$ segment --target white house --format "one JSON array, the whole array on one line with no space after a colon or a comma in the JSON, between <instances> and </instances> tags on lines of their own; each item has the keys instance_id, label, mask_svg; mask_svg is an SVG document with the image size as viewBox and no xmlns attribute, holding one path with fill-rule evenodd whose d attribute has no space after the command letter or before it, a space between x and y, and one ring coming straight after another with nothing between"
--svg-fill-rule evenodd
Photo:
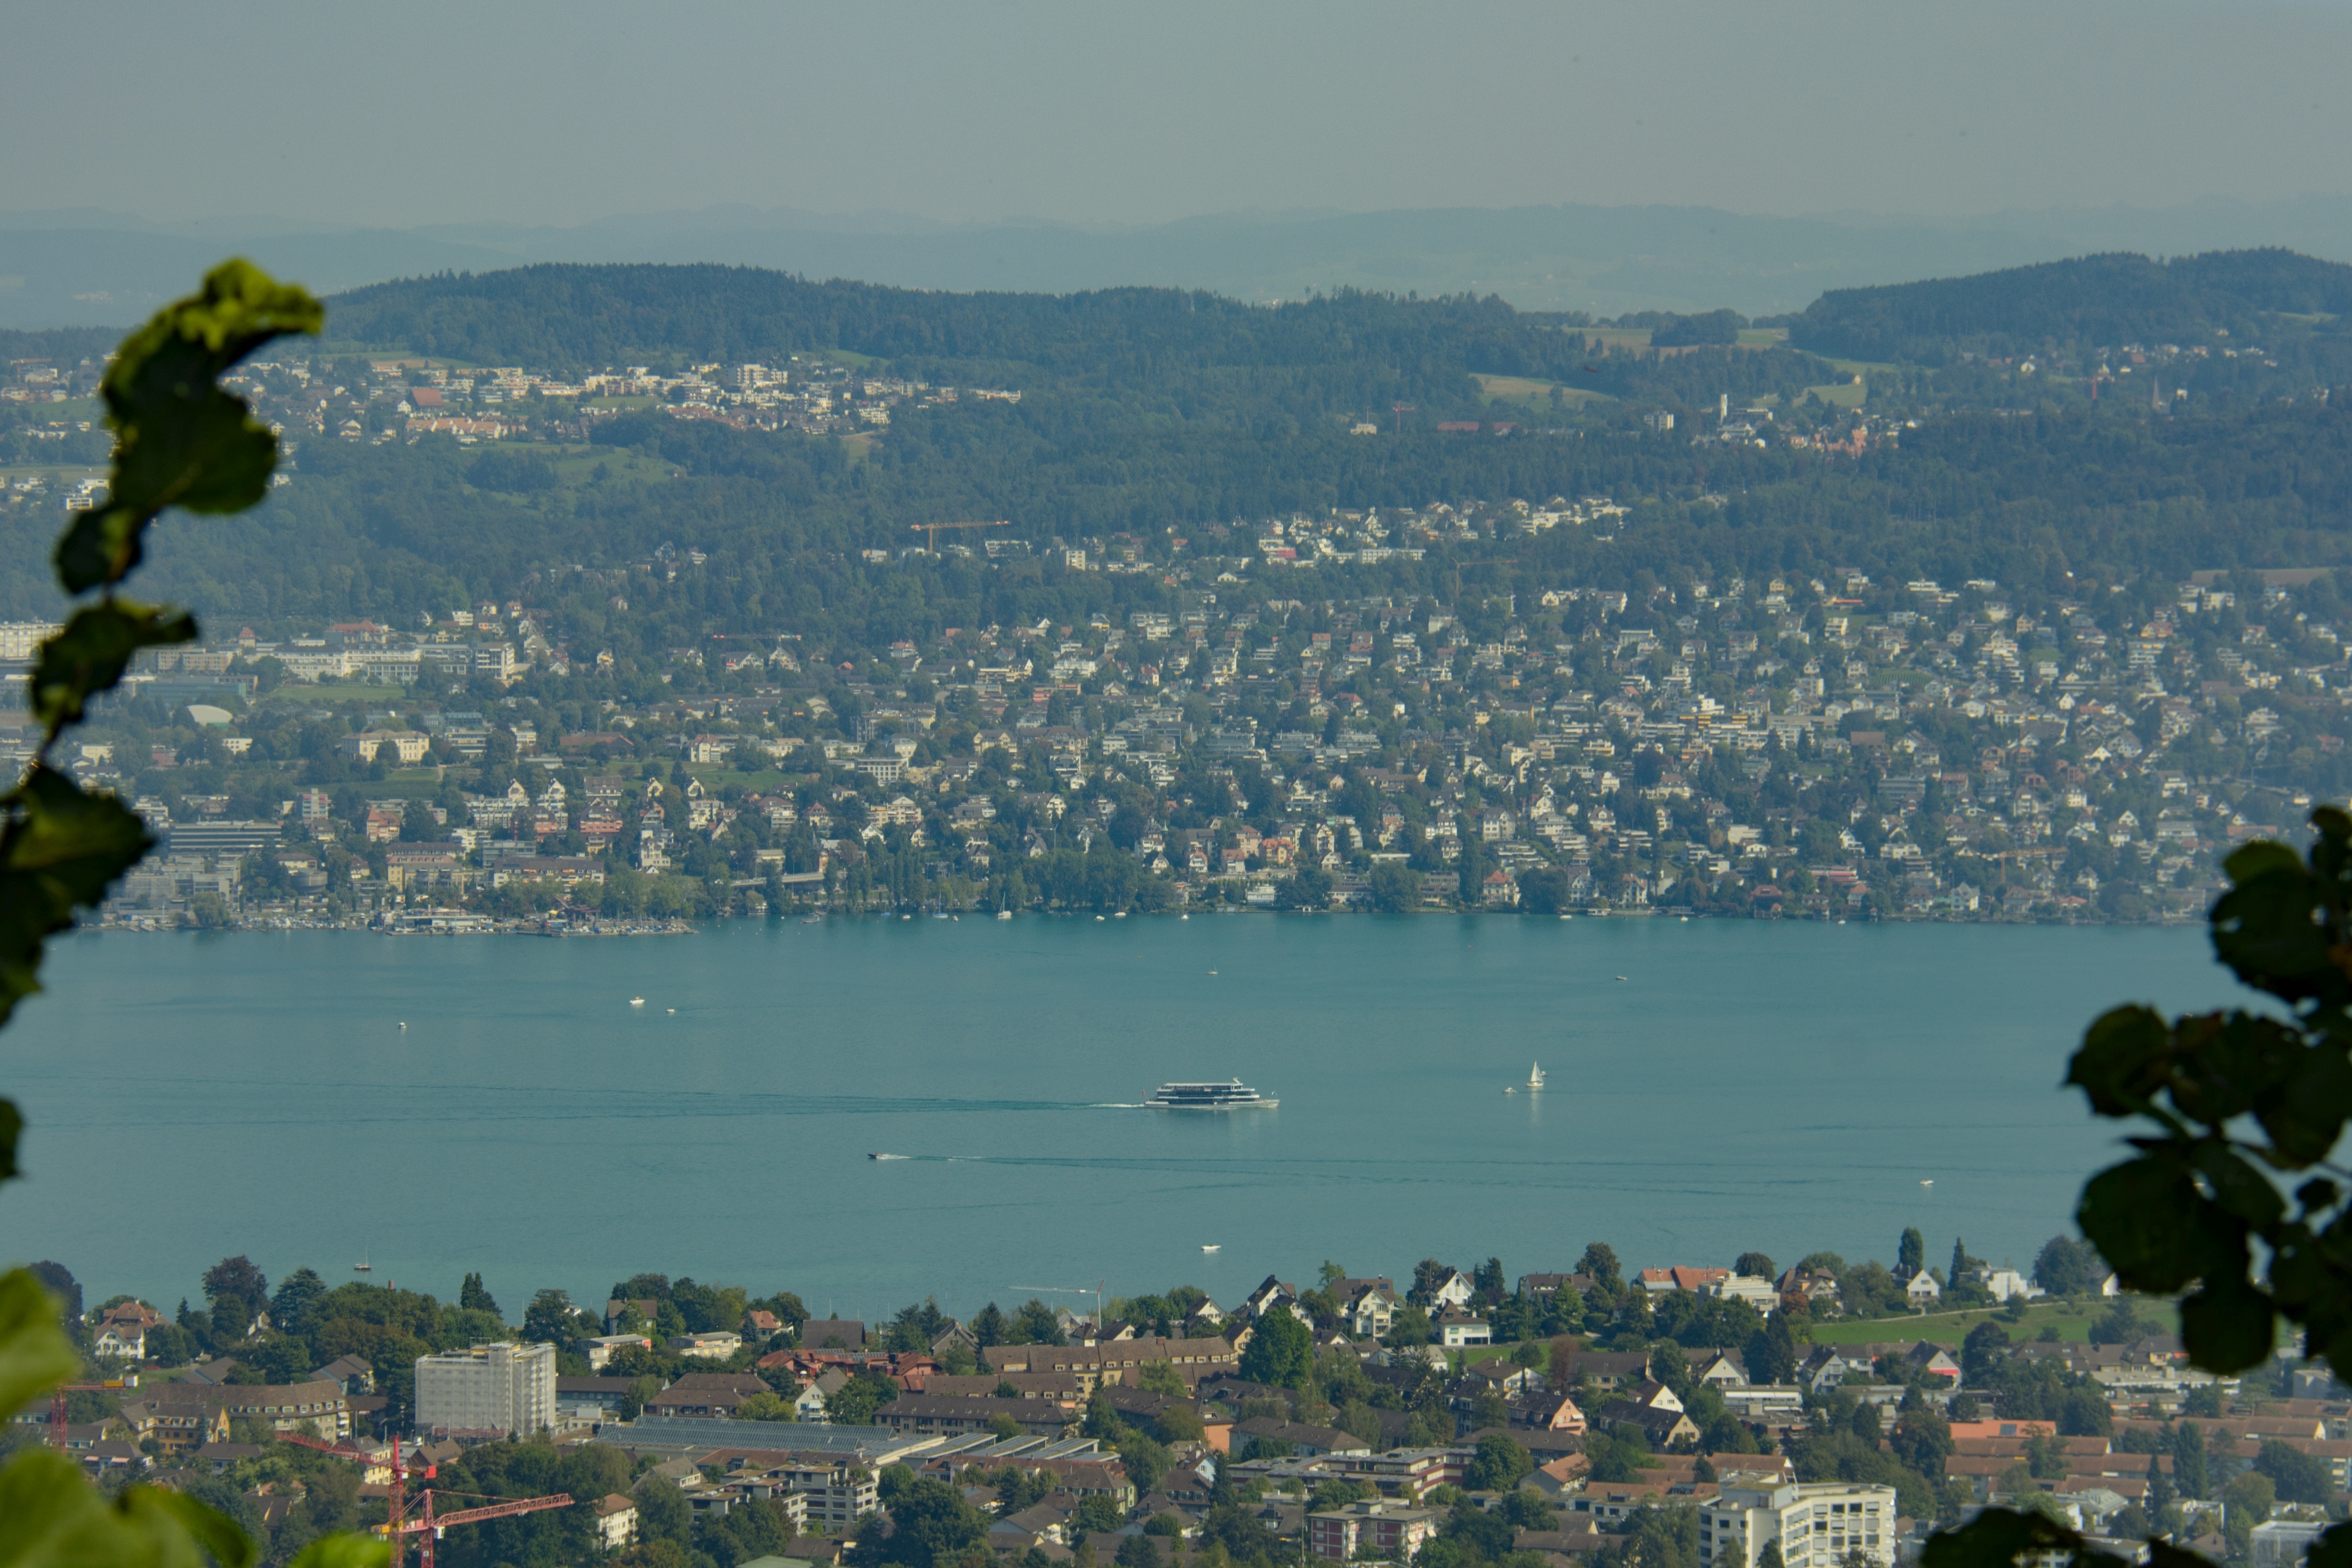
<instances>
[{"instance_id":1,"label":"white house","mask_svg":"<svg viewBox=\"0 0 2352 1568\"><path fill-rule=\"evenodd\" d=\"M1995 1300L2005 1303L2013 1299L2035 1299L2045 1292L2014 1270L2006 1268L1985 1274L1984 1286Z\"/></svg>"},{"instance_id":2,"label":"white house","mask_svg":"<svg viewBox=\"0 0 2352 1568\"><path fill-rule=\"evenodd\" d=\"M1449 1312L1438 1320L1437 1326L1441 1334L1441 1343L1448 1348L1492 1343L1491 1327L1484 1319Z\"/></svg>"},{"instance_id":3,"label":"white house","mask_svg":"<svg viewBox=\"0 0 2352 1568\"><path fill-rule=\"evenodd\" d=\"M1433 1293L1433 1306L1438 1309L1465 1307L1476 1292L1474 1283L1468 1276L1454 1270L1449 1273L1446 1279Z\"/></svg>"},{"instance_id":4,"label":"white house","mask_svg":"<svg viewBox=\"0 0 2352 1568\"><path fill-rule=\"evenodd\" d=\"M635 1543L637 1531L637 1511L633 1499L614 1492L606 1496L595 1505L595 1528L600 1543L609 1551L624 1551Z\"/></svg>"},{"instance_id":5,"label":"white house","mask_svg":"<svg viewBox=\"0 0 2352 1568\"><path fill-rule=\"evenodd\" d=\"M1911 1276L1905 1285L1906 1303L1914 1309L1924 1310L1937 1303L1941 1294L1941 1288L1932 1274L1924 1269Z\"/></svg>"}]
</instances>

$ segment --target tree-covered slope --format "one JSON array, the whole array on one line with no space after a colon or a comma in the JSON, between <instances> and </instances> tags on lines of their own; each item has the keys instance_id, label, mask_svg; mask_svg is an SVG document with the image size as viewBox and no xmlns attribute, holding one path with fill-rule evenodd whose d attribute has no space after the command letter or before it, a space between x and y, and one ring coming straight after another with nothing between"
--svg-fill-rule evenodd
<instances>
[{"instance_id":1,"label":"tree-covered slope","mask_svg":"<svg viewBox=\"0 0 2352 1568\"><path fill-rule=\"evenodd\" d=\"M2210 253L2160 261L2133 254L2108 254L1966 277L1827 292L1790 322L1790 342L1821 354L1861 360L1937 364L1967 350L1994 355L2039 351L2054 345L2205 340L2220 330L2243 338L2278 329L2283 317L2352 316L2352 267L2277 248Z\"/></svg>"}]
</instances>

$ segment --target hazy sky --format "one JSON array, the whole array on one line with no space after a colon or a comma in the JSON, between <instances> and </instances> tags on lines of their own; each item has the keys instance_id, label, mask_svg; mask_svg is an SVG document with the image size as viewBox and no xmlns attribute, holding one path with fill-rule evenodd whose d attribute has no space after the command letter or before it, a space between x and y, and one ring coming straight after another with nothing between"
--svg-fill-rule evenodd
<instances>
[{"instance_id":1,"label":"hazy sky","mask_svg":"<svg viewBox=\"0 0 2352 1568\"><path fill-rule=\"evenodd\" d=\"M1126 225L1244 209L1670 203L1785 214L1848 210L1931 214L2351 192L2352 4L2165 3L2161 0L1614 1L1610 4L988 4L974 0L858 4L428 0L387 5L79 0L15 11L0 61L0 210L95 206L170 220L262 212L373 225L492 220L556 223L724 204Z\"/></svg>"}]
</instances>

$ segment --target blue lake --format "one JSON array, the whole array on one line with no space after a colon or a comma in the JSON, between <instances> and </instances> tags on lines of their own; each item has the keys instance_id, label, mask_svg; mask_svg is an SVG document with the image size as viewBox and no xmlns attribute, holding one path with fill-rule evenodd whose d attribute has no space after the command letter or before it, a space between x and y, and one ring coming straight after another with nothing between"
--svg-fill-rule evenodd
<instances>
[{"instance_id":1,"label":"blue lake","mask_svg":"<svg viewBox=\"0 0 2352 1568\"><path fill-rule=\"evenodd\" d=\"M1568 1268L1588 1239L1608 1239L1629 1265L1724 1265L1748 1248L1788 1262L1816 1248L1890 1260L1901 1228L1918 1224L1939 1260L1960 1233L1975 1254L2022 1263L2069 1218L2082 1178L2115 1155L2113 1133L2056 1083L2086 1021L2119 1000L2200 1008L2241 996L2197 929L1237 916L743 924L668 939L385 938L353 933L78 936L55 946L43 995L0 1040L0 1084L26 1111L27 1181L0 1190L0 1258L64 1261L96 1299L125 1290L171 1306L224 1254L247 1252L274 1279L302 1263L338 1281L365 1254L375 1279L449 1296L477 1269L512 1320L541 1286L589 1301L639 1269L800 1292L813 1311L873 1318L929 1293L958 1313L1052 1288L1129 1293L1190 1281L1227 1302L1270 1271L1305 1279L1328 1257L1360 1273L1403 1273L1426 1254L1464 1266L1496 1253L1512 1272ZM1134 1108L1163 1079L1237 1077L1281 1098L1277 1112L1186 1116ZM1504 1094L1538 1061L1550 1076L1541 1094Z\"/></svg>"}]
</instances>

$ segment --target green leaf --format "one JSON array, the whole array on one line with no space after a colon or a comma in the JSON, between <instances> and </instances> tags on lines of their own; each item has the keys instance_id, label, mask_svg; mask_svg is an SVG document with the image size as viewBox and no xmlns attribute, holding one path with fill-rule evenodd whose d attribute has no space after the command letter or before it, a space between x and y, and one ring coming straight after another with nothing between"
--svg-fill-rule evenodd
<instances>
[{"instance_id":1,"label":"green leaf","mask_svg":"<svg viewBox=\"0 0 2352 1568\"><path fill-rule=\"evenodd\" d=\"M58 633L42 644L32 680L32 706L36 716L53 732L82 720L89 698L118 685L133 654L141 648L193 642L198 634L195 622L188 614L110 600L79 609Z\"/></svg>"},{"instance_id":2,"label":"green leaf","mask_svg":"<svg viewBox=\"0 0 2352 1568\"><path fill-rule=\"evenodd\" d=\"M0 1097L0 1181L10 1180L21 1173L16 1158L16 1147L24 1124L21 1114L12 1101Z\"/></svg>"},{"instance_id":3,"label":"green leaf","mask_svg":"<svg viewBox=\"0 0 2352 1568\"><path fill-rule=\"evenodd\" d=\"M2252 987L2291 999L2345 988L2346 975L2333 965L2327 931L2315 917L2325 905L2325 888L2284 845L2257 841L2233 853L2226 863L2236 885L2216 902L2211 916L2212 938L2217 956Z\"/></svg>"},{"instance_id":4,"label":"green leaf","mask_svg":"<svg viewBox=\"0 0 2352 1568\"><path fill-rule=\"evenodd\" d=\"M2146 1007L2127 1006L2113 1009L2095 1019L2085 1033L2084 1045L2072 1060L2065 1082L2082 1088L2097 1115L2118 1118L2136 1113L2161 1087L2172 1044L2172 1030L2160 1016Z\"/></svg>"},{"instance_id":5,"label":"green leaf","mask_svg":"<svg viewBox=\"0 0 2352 1568\"><path fill-rule=\"evenodd\" d=\"M70 926L76 908L94 906L102 900L110 884L142 856L152 842L143 823L115 798L84 793L68 777L38 765L10 798L15 812L0 833L0 1023L5 1023L18 1000L38 989L37 971L45 936Z\"/></svg>"},{"instance_id":6,"label":"green leaf","mask_svg":"<svg viewBox=\"0 0 2352 1568\"><path fill-rule=\"evenodd\" d=\"M242 401L216 387L218 375L278 335L317 331L323 324L323 308L299 287L283 286L244 260L231 260L208 274L199 293L166 308L123 342L100 387L118 444L107 505L80 515L58 545L55 562L68 592L79 593L121 580L142 558L141 536L149 521L166 506L214 513L241 510L262 498L278 454L275 436L251 416Z\"/></svg>"},{"instance_id":7,"label":"green leaf","mask_svg":"<svg viewBox=\"0 0 2352 1568\"><path fill-rule=\"evenodd\" d=\"M2305 1560L2306 1568L2352 1568L2352 1523L2338 1523L2324 1532L2311 1546Z\"/></svg>"},{"instance_id":8,"label":"green leaf","mask_svg":"<svg viewBox=\"0 0 2352 1568\"><path fill-rule=\"evenodd\" d=\"M2219 1213L2199 1190L2189 1166L2167 1147L2103 1171L2084 1186L2076 1216L2085 1235L2132 1289L2171 1295L2204 1275L2234 1247L2243 1255L2242 1226Z\"/></svg>"},{"instance_id":9,"label":"green leaf","mask_svg":"<svg viewBox=\"0 0 2352 1568\"><path fill-rule=\"evenodd\" d=\"M2284 1217L2284 1199L2270 1180L2229 1147L2215 1140L2200 1141L2192 1158L2196 1169L2206 1177L2219 1207L2257 1232L2266 1232Z\"/></svg>"},{"instance_id":10,"label":"green leaf","mask_svg":"<svg viewBox=\"0 0 2352 1568\"><path fill-rule=\"evenodd\" d=\"M205 1568L199 1537L191 1533L186 1509L195 1508L154 1487L133 1486L110 1501L83 1477L73 1460L42 1448L22 1448L0 1469L0 1568ZM224 1568L245 1568L252 1560L251 1546L229 1525L228 1536L208 1538L234 1554L219 1559Z\"/></svg>"},{"instance_id":11,"label":"green leaf","mask_svg":"<svg viewBox=\"0 0 2352 1568\"><path fill-rule=\"evenodd\" d=\"M383 1568L390 1561L390 1543L387 1540L354 1533L328 1535L314 1542L293 1559L289 1568Z\"/></svg>"},{"instance_id":12,"label":"green leaf","mask_svg":"<svg viewBox=\"0 0 2352 1568\"><path fill-rule=\"evenodd\" d=\"M0 1410L16 1413L79 1369L79 1356L61 1326L59 1304L27 1270L16 1270L0 1276Z\"/></svg>"},{"instance_id":13,"label":"green leaf","mask_svg":"<svg viewBox=\"0 0 2352 1568\"><path fill-rule=\"evenodd\" d=\"M141 1500L161 1508L175 1518L220 1568L248 1568L255 1557L255 1546L234 1521L206 1505L178 1491L157 1488L137 1490Z\"/></svg>"},{"instance_id":14,"label":"green leaf","mask_svg":"<svg viewBox=\"0 0 2352 1568\"><path fill-rule=\"evenodd\" d=\"M1921 1552L1921 1568L2011 1568L2023 1555L2047 1553L2081 1565L2122 1568L2123 1558L2092 1549L2084 1537L2038 1513L1988 1508L1965 1526L1931 1536Z\"/></svg>"},{"instance_id":15,"label":"green leaf","mask_svg":"<svg viewBox=\"0 0 2352 1568\"><path fill-rule=\"evenodd\" d=\"M2215 1279L2183 1300L2180 1305L2182 1340L2191 1364L2218 1375L2239 1373L2260 1364L2272 1355L2275 1343L2272 1301L2241 1278Z\"/></svg>"}]
</instances>

